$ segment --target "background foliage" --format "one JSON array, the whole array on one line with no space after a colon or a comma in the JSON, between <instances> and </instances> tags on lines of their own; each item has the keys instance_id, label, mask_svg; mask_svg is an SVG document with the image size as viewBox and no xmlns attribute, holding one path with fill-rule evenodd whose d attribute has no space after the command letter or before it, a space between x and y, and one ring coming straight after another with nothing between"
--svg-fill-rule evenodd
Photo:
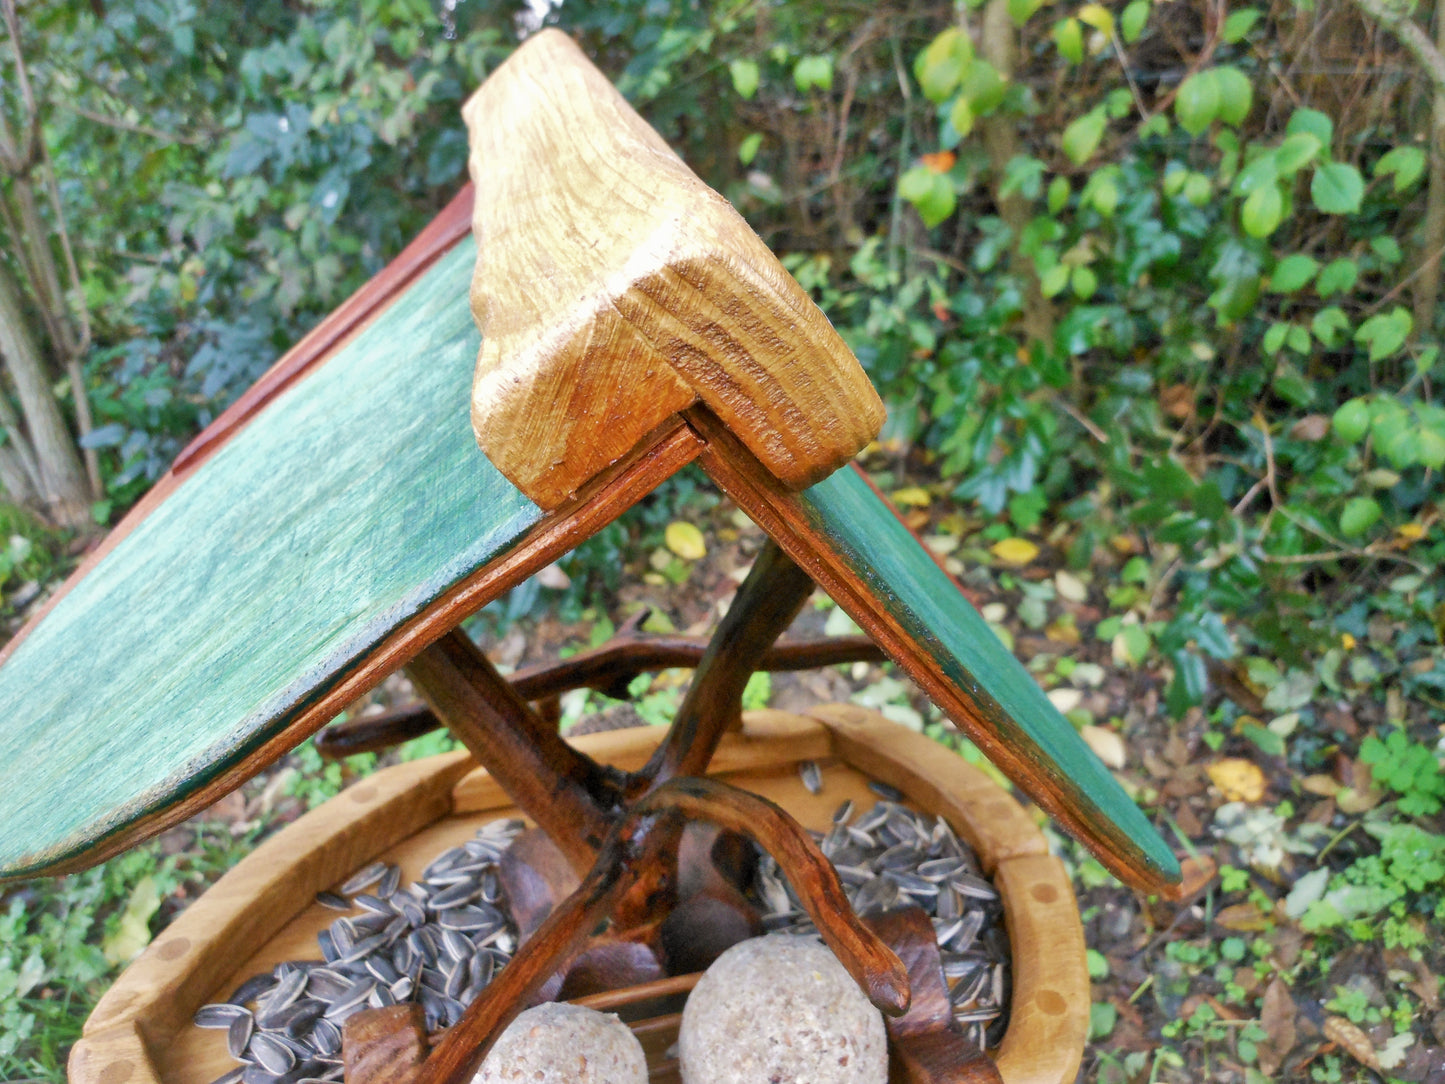
<instances>
[{"instance_id":1,"label":"background foliage","mask_svg":"<svg viewBox=\"0 0 1445 1084\"><path fill-rule=\"evenodd\" d=\"M460 102L539 20L567 28L701 176L731 198L830 314L890 404L880 455L955 511L947 530L983 563L1044 548L1066 572L1110 577L1107 614L1089 630L1120 663L1155 670L1171 717L1206 717L1216 745L1242 742L1303 777L1358 753L1391 801L1291 905L1320 936L1418 943L1424 918L1441 916L1439 731L1445 688L1440 471L1445 467L1438 262L1445 247L1445 167L1426 135L1445 121L1420 44L1430 13L1389 7L1385 22L1344 0L1056 2L1034 0L570 3L546 11L495 0L200 4L185 0L95 0L88 6L33 0L17 11L58 203L40 208L50 229L67 225L91 336L82 367L104 493L93 509L101 525L134 500L191 436L309 327L392 257L466 178ZM11 605L23 605L63 551L63 538L18 508L4 508L0 579ZM571 557L563 612L574 614L614 579L628 535L655 531L668 512L646 511ZM0 985L36 986L30 955L0 948ZM60 405L80 433L74 394L60 380L60 347L42 332ZM535 584L505 606L512 618L544 600ZM17 115L16 67L6 55L4 108ZM1257 720L1224 693L1243 688L1270 718ZM54 1071L54 1055L29 1051L25 1072ZM23 279L17 237L7 236L5 258ZM1428 878L1406 874L1408 853L1423 857ZM1357 726L1330 721L1349 702ZM24 909L5 919L24 938Z\"/></svg>"}]
</instances>

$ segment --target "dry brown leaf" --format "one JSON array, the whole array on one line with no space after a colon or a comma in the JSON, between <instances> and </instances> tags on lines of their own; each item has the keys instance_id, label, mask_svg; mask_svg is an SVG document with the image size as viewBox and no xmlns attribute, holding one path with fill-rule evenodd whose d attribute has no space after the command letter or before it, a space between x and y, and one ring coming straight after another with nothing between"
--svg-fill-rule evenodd
<instances>
[{"instance_id":1,"label":"dry brown leaf","mask_svg":"<svg viewBox=\"0 0 1445 1084\"><path fill-rule=\"evenodd\" d=\"M1264 912L1253 903L1246 902L1225 907L1216 916L1215 921L1217 925L1229 930L1239 932L1256 932L1266 930L1272 927L1274 923L1270 915Z\"/></svg>"},{"instance_id":2,"label":"dry brown leaf","mask_svg":"<svg viewBox=\"0 0 1445 1084\"><path fill-rule=\"evenodd\" d=\"M1201 854L1186 858L1180 863L1182 877L1180 891L1182 899L1188 899L1204 889L1215 878L1217 871L1216 861L1209 855Z\"/></svg>"},{"instance_id":3,"label":"dry brown leaf","mask_svg":"<svg viewBox=\"0 0 1445 1084\"><path fill-rule=\"evenodd\" d=\"M1106 728L1093 725L1085 725L1079 733L1095 754L1108 768L1122 770L1126 764L1126 747L1121 737L1115 732Z\"/></svg>"},{"instance_id":4,"label":"dry brown leaf","mask_svg":"<svg viewBox=\"0 0 1445 1084\"><path fill-rule=\"evenodd\" d=\"M1227 801L1259 802L1264 796L1266 785L1264 773L1253 762L1243 758L1225 758L1208 766L1206 770L1211 780L1220 791Z\"/></svg>"},{"instance_id":5,"label":"dry brown leaf","mask_svg":"<svg viewBox=\"0 0 1445 1084\"><path fill-rule=\"evenodd\" d=\"M1309 442L1317 442L1324 439L1329 432L1331 420L1329 416L1321 414L1311 414L1299 419L1290 429L1290 434L1293 439Z\"/></svg>"},{"instance_id":6,"label":"dry brown leaf","mask_svg":"<svg viewBox=\"0 0 1445 1084\"><path fill-rule=\"evenodd\" d=\"M1300 784L1301 788L1308 793L1324 797L1333 797L1341 790L1341 786L1332 776L1325 774L1312 774L1301 779Z\"/></svg>"},{"instance_id":7,"label":"dry brown leaf","mask_svg":"<svg viewBox=\"0 0 1445 1084\"><path fill-rule=\"evenodd\" d=\"M1266 1041L1258 1045L1260 1070L1271 1077L1276 1075L1285 1057L1294 1046L1296 1041L1295 1019L1297 1010L1289 989L1282 979L1277 977L1268 985L1263 998L1259 1023L1266 1033Z\"/></svg>"},{"instance_id":8,"label":"dry brown leaf","mask_svg":"<svg viewBox=\"0 0 1445 1084\"><path fill-rule=\"evenodd\" d=\"M1340 811L1349 815L1355 815L1366 812L1379 804L1385 796L1383 792L1371 786L1364 788L1346 787L1339 790L1335 797L1335 801Z\"/></svg>"},{"instance_id":9,"label":"dry brown leaf","mask_svg":"<svg viewBox=\"0 0 1445 1084\"><path fill-rule=\"evenodd\" d=\"M1325 1038L1334 1042L1363 1065L1376 1072L1381 1070L1372 1041L1361 1029L1343 1017L1331 1016L1326 1019L1323 1031Z\"/></svg>"}]
</instances>

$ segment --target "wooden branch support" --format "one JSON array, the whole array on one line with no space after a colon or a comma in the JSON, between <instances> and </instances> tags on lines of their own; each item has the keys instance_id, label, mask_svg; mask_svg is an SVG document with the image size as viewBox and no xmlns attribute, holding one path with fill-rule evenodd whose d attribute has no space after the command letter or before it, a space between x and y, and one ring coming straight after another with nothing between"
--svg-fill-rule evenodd
<instances>
[{"instance_id":1,"label":"wooden branch support","mask_svg":"<svg viewBox=\"0 0 1445 1084\"><path fill-rule=\"evenodd\" d=\"M628 685L640 674L672 668L695 668L708 648L707 639L645 634L624 626L611 640L597 648L565 659L524 668L506 678L520 697L535 704L537 709L560 694L578 688L591 688L616 699L626 699ZM324 759L335 760L367 752L376 752L421 736L443 725L424 702L411 702L385 712L335 723L315 735L313 744ZM774 673L808 670L855 662L879 662L887 656L865 636L845 636L777 643L767 648L755 669Z\"/></svg>"}]
</instances>

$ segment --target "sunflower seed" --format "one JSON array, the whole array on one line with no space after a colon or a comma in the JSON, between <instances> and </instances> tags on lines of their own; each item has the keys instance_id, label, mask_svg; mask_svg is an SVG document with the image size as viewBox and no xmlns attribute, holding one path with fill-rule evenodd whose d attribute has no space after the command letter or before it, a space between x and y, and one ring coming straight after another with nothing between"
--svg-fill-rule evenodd
<instances>
[{"instance_id":1,"label":"sunflower seed","mask_svg":"<svg viewBox=\"0 0 1445 1084\"><path fill-rule=\"evenodd\" d=\"M387 870L387 863L379 861L374 861L363 867L342 883L339 889L340 894L350 896L362 891L374 884L384 876Z\"/></svg>"},{"instance_id":2,"label":"sunflower seed","mask_svg":"<svg viewBox=\"0 0 1445 1084\"><path fill-rule=\"evenodd\" d=\"M233 1019L227 1030L227 1045L228 1051L233 1058L240 1059L243 1055L251 1038L254 1028L254 1018L248 1013Z\"/></svg>"},{"instance_id":3,"label":"sunflower seed","mask_svg":"<svg viewBox=\"0 0 1445 1084\"><path fill-rule=\"evenodd\" d=\"M902 802L905 796L901 791L890 785L877 780L869 780L868 786L874 793L891 802Z\"/></svg>"},{"instance_id":4,"label":"sunflower seed","mask_svg":"<svg viewBox=\"0 0 1445 1084\"><path fill-rule=\"evenodd\" d=\"M257 1034L252 1039L249 1050L259 1065L274 1075L280 1076L288 1072L296 1063L295 1053L287 1046L268 1034Z\"/></svg>"},{"instance_id":5,"label":"sunflower seed","mask_svg":"<svg viewBox=\"0 0 1445 1084\"><path fill-rule=\"evenodd\" d=\"M376 895L384 900L394 894L399 886L402 873L400 866L389 865L376 890Z\"/></svg>"},{"instance_id":6,"label":"sunflower seed","mask_svg":"<svg viewBox=\"0 0 1445 1084\"><path fill-rule=\"evenodd\" d=\"M811 760L805 760L798 763L798 774L805 789L811 794L816 795L821 794L823 787L821 772L816 762Z\"/></svg>"},{"instance_id":7,"label":"sunflower seed","mask_svg":"<svg viewBox=\"0 0 1445 1084\"><path fill-rule=\"evenodd\" d=\"M242 1078L248 1066L242 1065L236 1067L212 1081L211 1084L237 1084Z\"/></svg>"},{"instance_id":8,"label":"sunflower seed","mask_svg":"<svg viewBox=\"0 0 1445 1084\"><path fill-rule=\"evenodd\" d=\"M377 896L363 893L356 896L352 901L355 905L374 914L385 916L388 921L397 913L391 903Z\"/></svg>"},{"instance_id":9,"label":"sunflower seed","mask_svg":"<svg viewBox=\"0 0 1445 1084\"><path fill-rule=\"evenodd\" d=\"M351 905L345 897L329 891L323 891L316 894L315 901L324 907L334 910L347 911L351 910Z\"/></svg>"},{"instance_id":10,"label":"sunflower seed","mask_svg":"<svg viewBox=\"0 0 1445 1084\"><path fill-rule=\"evenodd\" d=\"M466 879L441 890L430 897L429 904L435 911L440 911L466 904L477 895L480 887L469 876Z\"/></svg>"},{"instance_id":11,"label":"sunflower seed","mask_svg":"<svg viewBox=\"0 0 1445 1084\"><path fill-rule=\"evenodd\" d=\"M239 1017L250 1017L250 1012L241 1006L229 1003L207 1004L196 1011L193 1018L194 1026L210 1029L228 1029L233 1021Z\"/></svg>"},{"instance_id":12,"label":"sunflower seed","mask_svg":"<svg viewBox=\"0 0 1445 1084\"><path fill-rule=\"evenodd\" d=\"M369 995L370 991L375 985L375 979L368 977L355 982L334 1000L324 1013L325 1019L334 1020L361 1005Z\"/></svg>"}]
</instances>

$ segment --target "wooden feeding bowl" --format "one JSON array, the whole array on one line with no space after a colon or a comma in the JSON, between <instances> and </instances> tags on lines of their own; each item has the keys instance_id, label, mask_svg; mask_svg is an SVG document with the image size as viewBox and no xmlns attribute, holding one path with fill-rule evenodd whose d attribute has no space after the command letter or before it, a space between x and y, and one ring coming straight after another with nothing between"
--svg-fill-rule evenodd
<instances>
[{"instance_id":1,"label":"wooden feeding bowl","mask_svg":"<svg viewBox=\"0 0 1445 1084\"><path fill-rule=\"evenodd\" d=\"M946 812L1000 878L1010 922L1017 971L1011 1028L997 1055L1010 1079L1064 1080L1078 1061L1086 996L1078 925L1067 883L1018 808L940 748L833 708L819 726L767 716L734 738L744 687L817 586L1031 798L1132 887L1169 894L1180 878L1174 853L851 459L878 433L883 409L863 371L811 300L723 199L705 188L561 33L532 36L467 103L473 183L383 272L303 340L205 433L0 654L0 881L85 868L199 812L293 748L402 666L438 724L447 726L488 773L454 789L469 769L464 757L397 769L358 785L261 849L181 917L102 1001L71 1061L75 1080L212 1079L188 1014L240 971L301 950L321 920L304 902L373 854L392 853L412 867L484 807L510 801L532 821L574 886L534 911L540 924L425 1058L347 1084L464 1084L502 1028L569 966L593 951L631 952L636 975L680 970L661 929L684 910L683 873L727 877L710 858L683 869L683 834L699 822L751 837L777 861L824 940L876 1007L904 1014L916 975L877 930L854 915L837 874L801 827L818 809L783 782L801 747L838 762L830 777L847 790L854 768L904 788L921 808ZM566 743L546 715L544 685L507 681L457 626L472 613L570 550L693 462L770 536L710 642L696 653L694 678L668 732ZM967 1055L952 1045L930 1065L909 1062L909 1080L956 1080ZM571 675L577 684L612 689L625 667Z\"/></svg>"},{"instance_id":2,"label":"wooden feeding bowl","mask_svg":"<svg viewBox=\"0 0 1445 1084\"><path fill-rule=\"evenodd\" d=\"M374 858L401 865L404 879L415 878L434 856L472 836L479 824L517 812L496 782L459 752L400 765L366 778L280 832L239 864L178 918L106 994L87 1023L70 1065L71 1084L208 1084L236 1065L226 1051L224 1033L195 1028L191 1017L202 1004L224 1000L247 978L285 960L317 958L316 934L337 916L313 898ZM1075 1078L1087 1031L1089 995L1081 924L1067 874L1024 809L982 772L874 712L849 705L829 705L803 715L769 711L748 713L741 731L723 738L709 773L775 801L810 828L825 829L840 801L870 801L869 778L897 787L915 809L943 815L976 853L1002 895L1012 957L1011 1021L994 1061L1005 1084L1066 1084ZM627 1015L644 1045L653 1081L676 1081L676 1064L665 1057L679 1026L675 1004L696 978L684 976L592 996L582 1003ZM575 743L602 762L633 770L645 762L663 736L655 727L586 735ZM798 779L797 764L810 759L822 767L823 791L811 794ZM631 1009L659 1006L672 1010L638 1019Z\"/></svg>"}]
</instances>

